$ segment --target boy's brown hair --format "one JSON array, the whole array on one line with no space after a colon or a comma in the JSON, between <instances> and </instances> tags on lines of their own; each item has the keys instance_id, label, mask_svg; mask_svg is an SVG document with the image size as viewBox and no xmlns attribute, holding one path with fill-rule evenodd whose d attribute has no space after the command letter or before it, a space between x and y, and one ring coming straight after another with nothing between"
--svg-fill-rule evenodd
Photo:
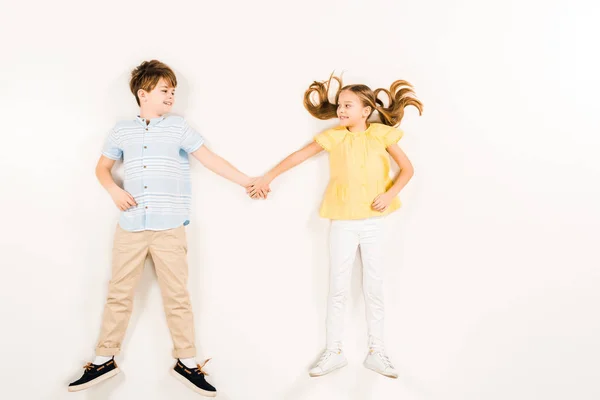
<instances>
[{"instance_id":1,"label":"boy's brown hair","mask_svg":"<svg viewBox=\"0 0 600 400\"><path fill-rule=\"evenodd\" d=\"M177 87L177 80L174 72L165 64L157 60L153 60L149 61L144 61L131 72L130 89L136 99L138 106L141 104L138 95L138 91L141 89L150 92L155 88L159 80L162 78L172 87Z\"/></svg>"}]
</instances>

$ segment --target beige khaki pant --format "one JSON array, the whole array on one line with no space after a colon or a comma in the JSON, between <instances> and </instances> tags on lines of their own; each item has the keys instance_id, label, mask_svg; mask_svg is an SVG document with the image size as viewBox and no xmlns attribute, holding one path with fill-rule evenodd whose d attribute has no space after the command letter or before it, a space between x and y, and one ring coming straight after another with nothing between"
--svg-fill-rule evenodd
<instances>
[{"instance_id":1,"label":"beige khaki pant","mask_svg":"<svg viewBox=\"0 0 600 400\"><path fill-rule=\"evenodd\" d=\"M184 226L174 229L159 231L128 232L117 226L114 241L112 261L112 275L109 285L108 296L105 308L100 336L95 353L100 356L111 356L119 354L132 311L135 288L142 273L146 258L149 252L153 259L163 300L164 308L174 347L173 358L187 358L195 356L193 315L187 287L188 274L186 233Z\"/></svg>"}]
</instances>

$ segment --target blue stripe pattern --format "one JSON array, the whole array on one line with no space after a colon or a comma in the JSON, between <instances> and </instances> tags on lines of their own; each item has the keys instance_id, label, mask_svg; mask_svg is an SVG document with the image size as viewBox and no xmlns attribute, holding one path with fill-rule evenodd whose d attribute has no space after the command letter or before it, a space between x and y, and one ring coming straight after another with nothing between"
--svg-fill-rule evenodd
<instances>
[{"instance_id":1,"label":"blue stripe pattern","mask_svg":"<svg viewBox=\"0 0 600 400\"><path fill-rule=\"evenodd\" d=\"M189 223L191 204L191 190L190 169L188 155L201 147L204 142L203 137L186 123L182 117L167 115L147 121L139 116L134 120L118 122L111 131L105 143L102 153L105 157L115 160L123 159L125 175L124 189L134 197L138 205L120 213L119 225L125 230L134 232L148 230L158 231L175 228Z\"/></svg>"}]
</instances>

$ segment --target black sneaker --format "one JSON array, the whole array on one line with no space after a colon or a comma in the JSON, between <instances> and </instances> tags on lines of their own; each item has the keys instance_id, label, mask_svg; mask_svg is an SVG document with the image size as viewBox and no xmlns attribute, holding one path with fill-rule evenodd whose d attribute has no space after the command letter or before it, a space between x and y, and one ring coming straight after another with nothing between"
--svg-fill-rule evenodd
<instances>
[{"instance_id":1,"label":"black sneaker","mask_svg":"<svg viewBox=\"0 0 600 400\"><path fill-rule=\"evenodd\" d=\"M202 369L210 359L205 361L203 365L198 364L197 368L190 369L183 365L183 364L178 358L175 366L171 371L172 375L195 392L208 397L216 397L217 393L216 389L205 380L205 375L209 375L202 370Z\"/></svg>"},{"instance_id":2,"label":"black sneaker","mask_svg":"<svg viewBox=\"0 0 600 400\"><path fill-rule=\"evenodd\" d=\"M85 371L80 379L70 384L68 388L69 392L74 392L83 390L102 382L118 374L120 371L113 359L101 365L97 365L89 363L84 366Z\"/></svg>"}]
</instances>

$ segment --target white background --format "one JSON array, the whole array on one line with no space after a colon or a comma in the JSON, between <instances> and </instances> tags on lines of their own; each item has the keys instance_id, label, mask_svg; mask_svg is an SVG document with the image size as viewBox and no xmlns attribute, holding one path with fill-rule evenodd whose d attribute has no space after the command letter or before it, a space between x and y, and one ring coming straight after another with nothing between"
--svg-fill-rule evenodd
<instances>
[{"instance_id":1,"label":"white background","mask_svg":"<svg viewBox=\"0 0 600 400\"><path fill-rule=\"evenodd\" d=\"M318 218L318 207L328 179L327 155L322 154L275 180L268 201L252 201L237 187L192 162L194 195L192 224L188 228L191 292L196 321L199 358L214 357L206 368L222 399L243 400L551 400L600 398L600 359L599 184L599 106L598 3L590 1L327 1L235 1L223 2L172 1L2 2L0 17L1 202L0 257L0 398L5 399L192 399L198 397L167 374L172 365L170 340L153 266L149 261L140 283L122 355L116 358L124 374L84 393L67 394L67 384L82 373L81 365L92 359L109 278L112 238L119 212L94 177L94 168L108 129L118 120L136 116L136 102L128 90L129 71L144 60L158 58L174 68L179 80L175 110L206 136L210 148L250 175L260 175L336 121L316 121L302 107L303 92L313 80L325 80L332 71L345 71L345 82L387 87L395 79L409 79L426 108L423 116L408 108L402 126L407 135L400 143L416 167L415 177L401 195L405 207L388 219L386 274L386 344L401 377L393 381L365 369L366 327L358 261L348 308L345 341L349 367L322 378L310 379L306 371L324 347L328 264L328 221Z\"/></svg>"}]
</instances>

